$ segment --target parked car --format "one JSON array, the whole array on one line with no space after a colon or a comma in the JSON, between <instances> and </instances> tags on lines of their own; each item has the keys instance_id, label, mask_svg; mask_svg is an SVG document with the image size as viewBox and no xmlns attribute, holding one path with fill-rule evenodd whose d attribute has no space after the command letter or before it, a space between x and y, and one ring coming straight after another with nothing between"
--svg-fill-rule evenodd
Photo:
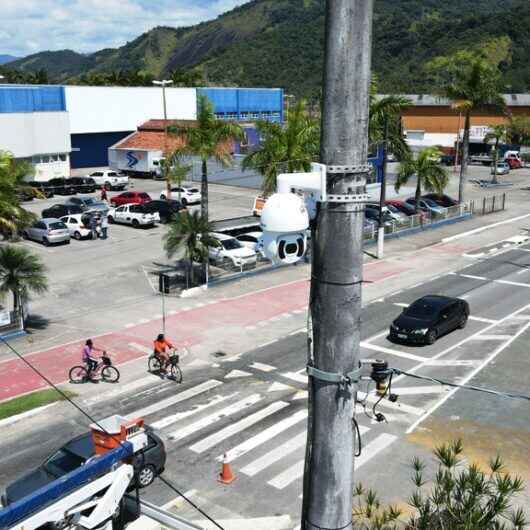
<instances>
[{"instance_id":1,"label":"parked car","mask_svg":"<svg viewBox=\"0 0 530 530\"><path fill-rule=\"evenodd\" d=\"M54 196L54 190L50 183L48 182L31 181L31 182L26 183L37 191L36 195L41 197L50 198Z\"/></svg>"},{"instance_id":2,"label":"parked car","mask_svg":"<svg viewBox=\"0 0 530 530\"><path fill-rule=\"evenodd\" d=\"M79 206L84 211L96 211L105 214L109 211L109 206L106 202L97 200L93 197L71 197L65 202L66 206L70 204Z\"/></svg>"},{"instance_id":3,"label":"parked car","mask_svg":"<svg viewBox=\"0 0 530 530\"><path fill-rule=\"evenodd\" d=\"M97 187L96 183L92 178L88 177L71 177L65 180L70 185L74 186L78 193L92 193L96 191Z\"/></svg>"},{"instance_id":4,"label":"parked car","mask_svg":"<svg viewBox=\"0 0 530 530\"><path fill-rule=\"evenodd\" d=\"M78 214L68 215L60 218L61 221L67 226L70 236L77 240L88 238L92 236L92 232L90 227L90 223L91 213L79 213Z\"/></svg>"},{"instance_id":5,"label":"parked car","mask_svg":"<svg viewBox=\"0 0 530 530\"><path fill-rule=\"evenodd\" d=\"M433 193L429 193L431 194L426 194L421 197L424 199L428 199L433 201L440 206L444 208L448 208L459 204L457 200L449 196L444 194L440 195Z\"/></svg>"},{"instance_id":6,"label":"parked car","mask_svg":"<svg viewBox=\"0 0 530 530\"><path fill-rule=\"evenodd\" d=\"M102 171L96 171L86 176L92 179L98 187L104 186L107 191L114 190L123 190L127 188L129 183L129 177L126 175L118 173L112 170L106 170Z\"/></svg>"},{"instance_id":7,"label":"parked car","mask_svg":"<svg viewBox=\"0 0 530 530\"><path fill-rule=\"evenodd\" d=\"M45 460L39 467L8 485L2 499L4 505L6 506L21 499L42 487L73 471L85 463L96 454L91 433L86 433L69 441ZM152 429L146 426L148 445L143 451L135 455L132 462L137 483L140 488L144 488L150 485L158 475L164 471L166 460L166 453L163 441Z\"/></svg>"},{"instance_id":8,"label":"parked car","mask_svg":"<svg viewBox=\"0 0 530 530\"><path fill-rule=\"evenodd\" d=\"M69 183L67 179L61 177L59 178L54 178L48 181L49 184L52 188L55 194L62 195L75 195L77 192L76 188L70 183Z\"/></svg>"},{"instance_id":9,"label":"parked car","mask_svg":"<svg viewBox=\"0 0 530 530\"><path fill-rule=\"evenodd\" d=\"M67 227L63 222L56 218L44 218L35 222L30 226L23 230L23 238L30 239L42 243L46 246L51 244L62 243L70 244L70 234Z\"/></svg>"},{"instance_id":10,"label":"parked car","mask_svg":"<svg viewBox=\"0 0 530 530\"><path fill-rule=\"evenodd\" d=\"M42 211L42 218L54 218L58 219L66 215L82 213L83 209L79 205L69 204L56 204L47 208Z\"/></svg>"},{"instance_id":11,"label":"parked car","mask_svg":"<svg viewBox=\"0 0 530 530\"><path fill-rule=\"evenodd\" d=\"M260 245L261 247L260 239L264 233L260 231L249 232L238 236L236 238L243 246L252 250L257 253L260 252Z\"/></svg>"},{"instance_id":12,"label":"parked car","mask_svg":"<svg viewBox=\"0 0 530 530\"><path fill-rule=\"evenodd\" d=\"M379 208L371 207L370 205L366 205L364 213L366 219L373 221L375 224L379 225ZM388 211L383 211L383 224L386 226L390 226L394 224L394 220L391 216Z\"/></svg>"},{"instance_id":13,"label":"parked car","mask_svg":"<svg viewBox=\"0 0 530 530\"><path fill-rule=\"evenodd\" d=\"M113 206L117 206L125 204L143 204L151 201L151 197L146 192L132 191L128 191L120 194L111 198L110 202Z\"/></svg>"},{"instance_id":14,"label":"parked car","mask_svg":"<svg viewBox=\"0 0 530 530\"><path fill-rule=\"evenodd\" d=\"M393 199L385 201L385 205L388 207L392 206L397 209L401 212L408 216L412 216L416 214L415 208L409 204L401 200L396 199ZM425 219L427 218L427 214L421 210L417 213Z\"/></svg>"},{"instance_id":15,"label":"parked car","mask_svg":"<svg viewBox=\"0 0 530 530\"><path fill-rule=\"evenodd\" d=\"M17 199L21 202L28 201L32 201L35 197L35 195L32 188L28 186L29 187L23 187L17 188L16 193Z\"/></svg>"},{"instance_id":16,"label":"parked car","mask_svg":"<svg viewBox=\"0 0 530 530\"><path fill-rule=\"evenodd\" d=\"M176 186L171 188L171 198L174 199L180 200L184 206L189 204L200 203L201 201L201 193L199 189L195 187L183 186ZM164 200L167 199L167 190L162 190L160 193L160 199Z\"/></svg>"},{"instance_id":17,"label":"parked car","mask_svg":"<svg viewBox=\"0 0 530 530\"><path fill-rule=\"evenodd\" d=\"M257 260L256 251L246 247L234 237L219 233L211 233L210 236L215 240L215 244L209 247L209 258L210 262L216 265L226 265L238 268L252 268L256 266Z\"/></svg>"},{"instance_id":18,"label":"parked car","mask_svg":"<svg viewBox=\"0 0 530 530\"><path fill-rule=\"evenodd\" d=\"M497 175L506 175L510 173L510 165L506 162L498 162L497 165ZM494 167L492 167L491 169L491 173L493 176L494 172Z\"/></svg>"},{"instance_id":19,"label":"parked car","mask_svg":"<svg viewBox=\"0 0 530 530\"><path fill-rule=\"evenodd\" d=\"M445 209L432 200L423 198L420 198L418 205L419 209L424 212L429 213L432 215L441 215L445 213ZM415 208L416 202L415 198L409 198L405 202Z\"/></svg>"},{"instance_id":20,"label":"parked car","mask_svg":"<svg viewBox=\"0 0 530 530\"><path fill-rule=\"evenodd\" d=\"M158 213L159 217L161 223L166 223L170 221L173 216L183 211L187 210L185 206L181 205L183 204L177 200L152 200L144 205L145 211L153 213Z\"/></svg>"},{"instance_id":21,"label":"parked car","mask_svg":"<svg viewBox=\"0 0 530 530\"><path fill-rule=\"evenodd\" d=\"M136 228L143 226L152 226L161 220L157 212L151 212L142 204L126 204L109 210L108 215L108 219L109 223L116 223L129 224Z\"/></svg>"},{"instance_id":22,"label":"parked car","mask_svg":"<svg viewBox=\"0 0 530 530\"><path fill-rule=\"evenodd\" d=\"M470 311L469 305L465 300L436 295L428 295L417 300L403 311L399 317L394 320L390 327L390 338L394 340L401 340L415 343L432 344L441 336L458 328L462 329L466 326Z\"/></svg>"}]
</instances>

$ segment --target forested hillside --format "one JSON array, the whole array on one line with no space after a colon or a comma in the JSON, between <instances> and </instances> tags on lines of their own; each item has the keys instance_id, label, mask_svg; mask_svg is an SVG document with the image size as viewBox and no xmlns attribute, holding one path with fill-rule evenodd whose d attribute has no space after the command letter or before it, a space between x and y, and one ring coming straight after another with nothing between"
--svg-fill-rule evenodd
<instances>
[{"instance_id":1,"label":"forested hillside","mask_svg":"<svg viewBox=\"0 0 530 530\"><path fill-rule=\"evenodd\" d=\"M135 71L156 76L165 75L176 69L197 70L206 84L253 86L279 86L291 93L309 96L317 95L320 86L323 55L325 0L254 0L211 21L187 28L157 27L118 49L106 49L87 56L68 51L38 53L6 65L28 73L45 69L52 82L87 82L93 74L114 72L118 70ZM475 47L494 38L507 37L511 45L511 60L503 64L508 91L521 92L530 90L530 2L526 0L375 0L373 61L374 69L378 75L380 90L386 92L427 92L433 90L423 70L425 64L434 57L446 54L460 48Z\"/></svg>"}]
</instances>

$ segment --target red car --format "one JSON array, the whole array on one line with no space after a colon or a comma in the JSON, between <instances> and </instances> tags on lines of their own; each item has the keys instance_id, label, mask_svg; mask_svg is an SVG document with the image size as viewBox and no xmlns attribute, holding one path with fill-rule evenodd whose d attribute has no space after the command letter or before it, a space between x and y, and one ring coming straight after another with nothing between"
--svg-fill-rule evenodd
<instances>
[{"instance_id":1,"label":"red car","mask_svg":"<svg viewBox=\"0 0 530 530\"><path fill-rule=\"evenodd\" d=\"M384 204L391 205L397 208L400 212L404 213L409 216L416 215L415 208L409 204L404 201L396 199L392 199L390 200L386 200ZM427 218L427 214L419 210L418 215L422 216L425 220Z\"/></svg>"},{"instance_id":2,"label":"red car","mask_svg":"<svg viewBox=\"0 0 530 530\"><path fill-rule=\"evenodd\" d=\"M149 202L153 199L145 192L132 191L128 191L115 196L110 199L110 203L114 206L118 206L126 204L144 204Z\"/></svg>"}]
</instances>

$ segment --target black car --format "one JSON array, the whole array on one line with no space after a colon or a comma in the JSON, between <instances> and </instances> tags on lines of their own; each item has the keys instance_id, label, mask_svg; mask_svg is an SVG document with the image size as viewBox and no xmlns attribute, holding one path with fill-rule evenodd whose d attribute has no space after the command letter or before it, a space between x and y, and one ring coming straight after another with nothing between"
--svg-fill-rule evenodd
<instances>
[{"instance_id":1,"label":"black car","mask_svg":"<svg viewBox=\"0 0 530 530\"><path fill-rule=\"evenodd\" d=\"M39 488L78 468L96 454L91 433L87 433L73 439L51 455L35 470L8 485L2 500L5 506L28 495ZM136 479L140 488L148 487L160 473L164 472L166 453L163 441L147 426L148 445L143 452L134 456L133 463Z\"/></svg>"},{"instance_id":2,"label":"black car","mask_svg":"<svg viewBox=\"0 0 530 530\"><path fill-rule=\"evenodd\" d=\"M432 344L441 336L456 329L465 327L470 313L469 305L465 300L436 295L428 295L417 300L405 309L399 317L394 320L390 327L390 339L397 341L401 340L415 343Z\"/></svg>"},{"instance_id":3,"label":"black car","mask_svg":"<svg viewBox=\"0 0 530 530\"><path fill-rule=\"evenodd\" d=\"M29 201L33 200L35 197L35 195L32 188L28 186L24 186L16 189L16 194L17 198L20 202Z\"/></svg>"},{"instance_id":4,"label":"black car","mask_svg":"<svg viewBox=\"0 0 530 530\"><path fill-rule=\"evenodd\" d=\"M66 183L76 189L78 193L91 193L96 192L97 186L93 178L87 177L72 177L67 179L66 178Z\"/></svg>"},{"instance_id":5,"label":"black car","mask_svg":"<svg viewBox=\"0 0 530 530\"><path fill-rule=\"evenodd\" d=\"M366 205L365 210L365 218L369 220L374 222L379 223L379 213L380 215L379 207L375 207L370 205ZM384 225L391 225L394 221L392 217L389 212L383 210L383 221Z\"/></svg>"},{"instance_id":6,"label":"black car","mask_svg":"<svg viewBox=\"0 0 530 530\"><path fill-rule=\"evenodd\" d=\"M458 201L445 194L440 195L433 193L421 196L423 198L430 199L436 203L440 206L447 208L458 205Z\"/></svg>"},{"instance_id":7,"label":"black car","mask_svg":"<svg viewBox=\"0 0 530 530\"><path fill-rule=\"evenodd\" d=\"M52 188L55 194L64 195L73 195L77 193L75 186L74 186L67 181L70 179L66 179L61 177L62 178L54 178L49 181L49 184Z\"/></svg>"},{"instance_id":8,"label":"black car","mask_svg":"<svg viewBox=\"0 0 530 530\"><path fill-rule=\"evenodd\" d=\"M32 181L27 184L36 190L36 196L41 197L50 198L54 196L54 190L50 183L46 181L47 182Z\"/></svg>"},{"instance_id":9,"label":"black car","mask_svg":"<svg viewBox=\"0 0 530 530\"><path fill-rule=\"evenodd\" d=\"M77 205L67 204L56 204L42 211L42 218L54 218L58 219L64 216L74 214L83 213L84 209Z\"/></svg>"},{"instance_id":10,"label":"black car","mask_svg":"<svg viewBox=\"0 0 530 530\"><path fill-rule=\"evenodd\" d=\"M143 205L146 212L152 213L159 212L160 222L162 223L166 223L170 221L172 216L182 211L186 211L187 209L180 201L176 200L153 200Z\"/></svg>"}]
</instances>

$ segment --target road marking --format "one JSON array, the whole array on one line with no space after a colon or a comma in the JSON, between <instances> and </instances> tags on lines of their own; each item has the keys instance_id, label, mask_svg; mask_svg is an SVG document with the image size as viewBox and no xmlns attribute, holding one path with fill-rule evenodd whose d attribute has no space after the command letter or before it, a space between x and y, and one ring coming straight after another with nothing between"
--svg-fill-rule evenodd
<instances>
[{"instance_id":1,"label":"road marking","mask_svg":"<svg viewBox=\"0 0 530 530\"><path fill-rule=\"evenodd\" d=\"M268 482L268 484L280 490L283 489L296 480L302 477L304 471L305 463L305 459L303 459L298 461L293 465L288 468Z\"/></svg>"},{"instance_id":2,"label":"road marking","mask_svg":"<svg viewBox=\"0 0 530 530\"><path fill-rule=\"evenodd\" d=\"M475 377L479 373L503 351L522 334L530 327L530 322L529 322L524 326L508 341L501 345L487 358L472 371L459 382L460 385L465 385ZM454 388L449 392L407 429L406 433L409 434L415 430L419 425L440 407L460 389L458 388ZM516 313L526 310L529 306L526 306Z\"/></svg>"},{"instance_id":3,"label":"road marking","mask_svg":"<svg viewBox=\"0 0 530 530\"><path fill-rule=\"evenodd\" d=\"M270 365L258 362L254 362L254 363L248 366L251 368L253 368L267 373L276 370L276 368Z\"/></svg>"},{"instance_id":4,"label":"road marking","mask_svg":"<svg viewBox=\"0 0 530 530\"><path fill-rule=\"evenodd\" d=\"M293 401L303 399L307 399L308 395L308 391L306 390L302 390L304 391L299 391L290 399Z\"/></svg>"},{"instance_id":5,"label":"road marking","mask_svg":"<svg viewBox=\"0 0 530 530\"><path fill-rule=\"evenodd\" d=\"M417 416L422 416L425 412L425 410L402 403L396 402L392 402L384 398L379 404L379 406L388 408L411 414ZM373 403L379 401L380 397L374 392L367 396L365 392L359 391L357 395L359 400L356 404L364 408L360 402L366 400L366 402Z\"/></svg>"},{"instance_id":6,"label":"road marking","mask_svg":"<svg viewBox=\"0 0 530 530\"><path fill-rule=\"evenodd\" d=\"M136 326L136 324L134 323L128 323L127 325L126 323L124 327L127 328L131 328Z\"/></svg>"},{"instance_id":7,"label":"road marking","mask_svg":"<svg viewBox=\"0 0 530 530\"><path fill-rule=\"evenodd\" d=\"M526 283L515 282L507 280L493 280L497 283L498 283L506 285L510 285L520 287L530 287L530 284Z\"/></svg>"},{"instance_id":8,"label":"road marking","mask_svg":"<svg viewBox=\"0 0 530 530\"><path fill-rule=\"evenodd\" d=\"M223 377L225 379L240 378L244 377L248 377L252 375L251 373L239 370L233 370Z\"/></svg>"},{"instance_id":9,"label":"road marking","mask_svg":"<svg viewBox=\"0 0 530 530\"><path fill-rule=\"evenodd\" d=\"M486 341L491 340L496 341L494 340L502 341L511 339L513 337L510 335L479 335L475 337L471 340L477 340Z\"/></svg>"},{"instance_id":10,"label":"road marking","mask_svg":"<svg viewBox=\"0 0 530 530\"><path fill-rule=\"evenodd\" d=\"M464 278L477 280L486 281L490 281L486 278L481 276L470 275L466 274L459 274L459 276Z\"/></svg>"},{"instance_id":11,"label":"road marking","mask_svg":"<svg viewBox=\"0 0 530 530\"><path fill-rule=\"evenodd\" d=\"M518 270L516 274L519 275L521 275L529 271L527 270L529 269L523 269L519 271Z\"/></svg>"},{"instance_id":12,"label":"road marking","mask_svg":"<svg viewBox=\"0 0 530 530\"><path fill-rule=\"evenodd\" d=\"M530 320L530 315L517 315L511 318L518 320Z\"/></svg>"},{"instance_id":13,"label":"road marking","mask_svg":"<svg viewBox=\"0 0 530 530\"><path fill-rule=\"evenodd\" d=\"M416 361L421 362L425 361L427 358L404 352L397 350L384 347L372 344L365 342L361 342L360 346L370 350L376 351L382 353L387 353L387 354L402 358Z\"/></svg>"},{"instance_id":14,"label":"road marking","mask_svg":"<svg viewBox=\"0 0 530 530\"><path fill-rule=\"evenodd\" d=\"M137 380L114 389L107 392L101 393L94 397L83 400L83 404L86 406L89 406L100 401L123 394L127 393L131 393L136 390L143 387L148 385L153 382L153 376L147 376Z\"/></svg>"},{"instance_id":15,"label":"road marking","mask_svg":"<svg viewBox=\"0 0 530 530\"><path fill-rule=\"evenodd\" d=\"M354 467L356 469L358 469L370 460L379 453L389 447L393 442L397 440L397 436L392 435L384 433L380 435L374 440L362 448L361 455L355 460Z\"/></svg>"},{"instance_id":16,"label":"road marking","mask_svg":"<svg viewBox=\"0 0 530 530\"><path fill-rule=\"evenodd\" d=\"M425 366L448 367L471 366L476 366L479 361L473 360L448 360L432 359L427 361L424 365Z\"/></svg>"},{"instance_id":17,"label":"road marking","mask_svg":"<svg viewBox=\"0 0 530 530\"><path fill-rule=\"evenodd\" d=\"M158 412L170 406L188 399L223 384L221 381L213 380L208 380L194 387L192 387L176 395L151 405L135 411L127 415L127 417L134 418L146 416L155 412Z\"/></svg>"},{"instance_id":18,"label":"road marking","mask_svg":"<svg viewBox=\"0 0 530 530\"><path fill-rule=\"evenodd\" d=\"M53 403L49 404L29 410L25 412L8 417L0 421L0 426L3 428L15 423L19 421L39 414L45 410L58 404L58 401Z\"/></svg>"},{"instance_id":19,"label":"road marking","mask_svg":"<svg viewBox=\"0 0 530 530\"><path fill-rule=\"evenodd\" d=\"M300 328L302 329L295 330L291 332L287 335L292 336L302 333L306 333L307 331L307 329L305 328Z\"/></svg>"},{"instance_id":20,"label":"road marking","mask_svg":"<svg viewBox=\"0 0 530 530\"><path fill-rule=\"evenodd\" d=\"M174 431L168 435L169 439L176 441L180 440L198 431L215 423L223 418L233 415L257 403L263 399L259 394L254 394L245 398L201 419L178 430Z\"/></svg>"},{"instance_id":21,"label":"road marking","mask_svg":"<svg viewBox=\"0 0 530 530\"><path fill-rule=\"evenodd\" d=\"M294 388L283 383L275 382L271 384L271 386L267 389L267 393L281 391L287 390L291 390Z\"/></svg>"},{"instance_id":22,"label":"road marking","mask_svg":"<svg viewBox=\"0 0 530 530\"><path fill-rule=\"evenodd\" d=\"M133 342L129 343L128 342L128 346L141 352L145 354L151 354L153 353L153 349L137 343Z\"/></svg>"},{"instance_id":23,"label":"road marking","mask_svg":"<svg viewBox=\"0 0 530 530\"><path fill-rule=\"evenodd\" d=\"M308 382L308 378L307 374L302 374L294 372L288 372L280 375L283 377L290 379L297 382L307 384Z\"/></svg>"},{"instance_id":24,"label":"road marking","mask_svg":"<svg viewBox=\"0 0 530 530\"><path fill-rule=\"evenodd\" d=\"M145 324L150 322L150 320L148 319L143 318L138 321L138 324Z\"/></svg>"},{"instance_id":25,"label":"road marking","mask_svg":"<svg viewBox=\"0 0 530 530\"><path fill-rule=\"evenodd\" d=\"M198 413L234 397L240 393L236 392L228 395L216 395L207 403L196 406L192 409L165 417L158 421L150 423L150 426L159 430Z\"/></svg>"},{"instance_id":26,"label":"road marking","mask_svg":"<svg viewBox=\"0 0 530 530\"><path fill-rule=\"evenodd\" d=\"M530 217L530 214L527 214L520 216L509 219L495 223L464 232L448 237L442 239L443 244L444 243L456 240L471 235L497 227L502 225L511 223Z\"/></svg>"},{"instance_id":27,"label":"road marking","mask_svg":"<svg viewBox=\"0 0 530 530\"><path fill-rule=\"evenodd\" d=\"M222 462L226 456L227 462L231 462L247 453L266 442L270 440L299 422L306 419L308 414L307 410L301 410L284 419L226 452L225 455L221 455L217 457L217 461Z\"/></svg>"},{"instance_id":28,"label":"road marking","mask_svg":"<svg viewBox=\"0 0 530 530\"><path fill-rule=\"evenodd\" d=\"M191 450L197 453L201 453L220 443L224 440L242 431L269 416L290 405L287 402L279 401L273 403L266 407L244 418L237 422L226 427L220 431L198 442L190 447Z\"/></svg>"},{"instance_id":29,"label":"road marking","mask_svg":"<svg viewBox=\"0 0 530 530\"><path fill-rule=\"evenodd\" d=\"M248 476L252 477L263 470L272 465L286 456L305 446L307 437L307 433L303 431L286 442L260 457L241 469L241 472Z\"/></svg>"},{"instance_id":30,"label":"road marking","mask_svg":"<svg viewBox=\"0 0 530 530\"><path fill-rule=\"evenodd\" d=\"M469 320L481 322L491 324L495 324L499 322L497 320L489 319L481 317L473 316L470 315L468 318Z\"/></svg>"},{"instance_id":31,"label":"road marking","mask_svg":"<svg viewBox=\"0 0 530 530\"><path fill-rule=\"evenodd\" d=\"M435 394L444 393L448 388L441 385L434 385L432 386L426 386L404 387L392 387L392 392L399 396L412 395Z\"/></svg>"}]
</instances>

